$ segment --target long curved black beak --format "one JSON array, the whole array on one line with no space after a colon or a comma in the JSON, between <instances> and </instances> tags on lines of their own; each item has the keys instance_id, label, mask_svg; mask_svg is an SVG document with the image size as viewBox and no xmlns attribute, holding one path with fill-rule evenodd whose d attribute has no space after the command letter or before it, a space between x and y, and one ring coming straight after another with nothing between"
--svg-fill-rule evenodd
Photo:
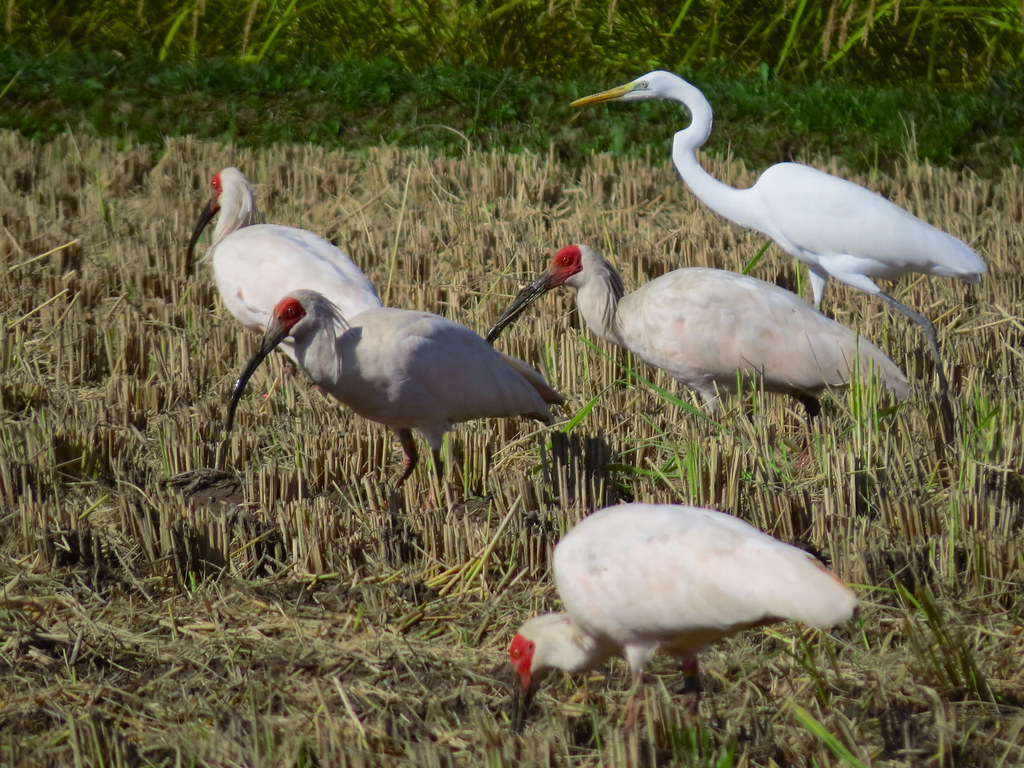
<instances>
[{"instance_id":1,"label":"long curved black beak","mask_svg":"<svg viewBox=\"0 0 1024 768\"><path fill-rule=\"evenodd\" d=\"M234 386L229 404L225 428L227 432L231 430L237 406L251 377L262 362L290 333L286 330L275 318L268 326L262 338L260 347L250 359Z\"/></svg>"},{"instance_id":2,"label":"long curved black beak","mask_svg":"<svg viewBox=\"0 0 1024 768\"><path fill-rule=\"evenodd\" d=\"M212 198L203 209L191 235L186 254L184 269L184 276L186 279L191 276L193 270L194 258L194 250L200 236L205 228L219 209L215 206Z\"/></svg>"},{"instance_id":3,"label":"long curved black beak","mask_svg":"<svg viewBox=\"0 0 1024 768\"><path fill-rule=\"evenodd\" d=\"M528 307L545 293L555 287L550 273L545 272L520 291L487 333L486 338L487 342L492 345L504 328L517 319Z\"/></svg>"},{"instance_id":4,"label":"long curved black beak","mask_svg":"<svg viewBox=\"0 0 1024 768\"><path fill-rule=\"evenodd\" d=\"M532 678L528 687L523 688L517 679L515 684L512 718L513 731L518 734L522 732L525 726L526 721L526 717L532 704L533 699L540 682L538 678Z\"/></svg>"}]
</instances>

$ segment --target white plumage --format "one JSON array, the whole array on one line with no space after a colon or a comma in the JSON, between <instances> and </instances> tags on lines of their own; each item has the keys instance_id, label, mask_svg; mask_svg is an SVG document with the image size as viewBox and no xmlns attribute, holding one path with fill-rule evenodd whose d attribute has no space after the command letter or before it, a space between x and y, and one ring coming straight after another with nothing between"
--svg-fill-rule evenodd
<instances>
[{"instance_id":1,"label":"white plumage","mask_svg":"<svg viewBox=\"0 0 1024 768\"><path fill-rule=\"evenodd\" d=\"M525 623L513 640L508 654L527 701L550 668L576 672L597 667L619 652L624 653L636 681L655 650L662 649L682 659L692 659L701 648L745 629L782 621L797 621L825 629L853 617L858 603L852 591L808 553L777 540L729 514L695 507L651 504L626 504L599 510L579 522L555 547L552 569L565 612L539 615Z\"/></svg>"},{"instance_id":2,"label":"white plumage","mask_svg":"<svg viewBox=\"0 0 1024 768\"><path fill-rule=\"evenodd\" d=\"M574 106L616 100L671 99L684 105L690 112L691 124L674 135L672 156L676 169L691 191L713 210L733 222L764 233L785 251L809 266L815 306L820 307L825 284L830 276L861 290L875 294L919 324L926 334L935 361L941 390L947 389L934 325L925 316L881 291L873 279L892 279L911 273L960 278L967 283L978 284L987 266L974 250L958 239L930 225L872 191L809 166L786 162L769 167L751 188L736 189L712 177L698 162L695 151L706 142L712 127L712 107L698 88L672 73L655 70L627 84L573 101Z\"/></svg>"},{"instance_id":3,"label":"white plumage","mask_svg":"<svg viewBox=\"0 0 1024 768\"><path fill-rule=\"evenodd\" d=\"M294 290L314 289L326 296L347 316L353 316L364 310L382 306L376 290L364 273L345 254L322 237L303 229L262 223L252 186L241 170L227 166L212 177L211 184L213 195L201 214L190 240L186 262L191 265L193 251L201 233L215 214L219 215L207 257L211 255L215 280L225 306L242 325L252 331L263 332L268 325L273 308L284 295ZM295 358L291 343L286 340L281 346L291 358Z\"/></svg>"},{"instance_id":4,"label":"white plumage","mask_svg":"<svg viewBox=\"0 0 1024 768\"><path fill-rule=\"evenodd\" d=\"M237 382L229 408L227 427L231 428L235 409L248 381L263 359L285 339L291 337L296 361L321 388L360 415L393 428L399 436L406 456L400 483L413 471L418 457L411 430L420 430L430 445L438 473L443 434L456 423L479 418L525 416L549 423L553 420L547 404L564 402L537 371L519 360L498 353L469 328L427 312L388 308L370 309L348 318L328 299L315 291L299 290L281 299L273 312L259 348Z\"/></svg>"},{"instance_id":5,"label":"white plumage","mask_svg":"<svg viewBox=\"0 0 1024 768\"><path fill-rule=\"evenodd\" d=\"M627 295L617 272L598 252L586 245L572 245L558 251L548 270L520 292L487 335L490 342L541 294L562 284L575 289L580 312L587 325L605 340L625 348L701 394L711 412L718 410L718 391L735 392L738 375L747 380L759 375L767 391L789 394L801 400L812 415L818 411L817 396L824 388L847 385L858 365L862 376L872 373L899 400L910 395L905 375L882 351L850 329L818 312L795 294L765 281L731 272L705 268L688 268L668 272Z\"/></svg>"}]
</instances>

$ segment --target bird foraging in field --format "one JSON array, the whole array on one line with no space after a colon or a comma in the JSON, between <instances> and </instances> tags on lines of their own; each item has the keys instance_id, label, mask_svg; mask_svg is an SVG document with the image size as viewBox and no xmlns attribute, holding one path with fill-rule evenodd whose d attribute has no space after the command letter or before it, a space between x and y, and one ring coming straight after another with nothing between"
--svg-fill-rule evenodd
<instances>
[{"instance_id":1,"label":"bird foraging in field","mask_svg":"<svg viewBox=\"0 0 1024 768\"><path fill-rule=\"evenodd\" d=\"M405 456L399 487L409 476L419 460L412 429L421 431L430 446L438 476L443 472L440 456L443 436L455 423L482 418L525 416L551 424L553 418L547 405L565 402L547 383L541 374L524 362L496 351L470 329L432 313L392 308L375 308L348 318L325 296L309 289L290 292L274 308L259 348L249 361L233 390L225 426L231 430L235 411L249 379L268 354L286 339L291 339L296 360L318 386L359 415L390 427L398 434Z\"/></svg>"},{"instance_id":2,"label":"bird foraging in field","mask_svg":"<svg viewBox=\"0 0 1024 768\"><path fill-rule=\"evenodd\" d=\"M786 161L767 168L752 187L738 190L714 178L698 163L696 152L710 136L713 110L701 90L670 72L653 71L627 84L573 101L574 106L604 102L664 99L680 102L690 113L691 125L675 134L671 156L678 173L696 197L721 216L769 236L780 248L809 266L815 306L819 309L828 277L877 296L918 324L925 334L932 353L941 391L948 389L935 328L927 317L880 290L874 279L893 279L912 273L958 278L970 284L978 284L987 267L977 253L962 241L930 225L881 196L861 186L806 165Z\"/></svg>"},{"instance_id":3,"label":"bird foraging in field","mask_svg":"<svg viewBox=\"0 0 1024 768\"><path fill-rule=\"evenodd\" d=\"M810 554L771 537L733 516L703 508L662 504L625 504L596 511L577 524L555 547L551 569L565 612L541 614L525 622L511 642L508 658L519 683L515 721L518 728L542 679L552 668L577 673L598 667L620 652L624 654L634 679L626 714L627 728L635 721L635 698L643 671L654 652L661 649L693 666L697 652L714 642L747 629L785 621L796 621L824 629L853 618L858 602L854 593Z\"/></svg>"},{"instance_id":4,"label":"bird foraging in field","mask_svg":"<svg viewBox=\"0 0 1024 768\"><path fill-rule=\"evenodd\" d=\"M825 388L847 385L858 366L863 377L872 372L896 399L906 399L910 386L901 370L878 348L852 330L821 314L792 292L753 277L711 268L684 268L667 273L626 295L620 276L599 252L579 243L558 250L546 271L521 291L487 333L490 343L534 301L551 289L564 285L576 290L578 307L586 324L604 340L627 349L701 395L712 414L718 410L718 392L736 392L737 379L759 379L767 391L791 395L803 403L811 417L819 412L818 396Z\"/></svg>"},{"instance_id":5,"label":"bird foraging in field","mask_svg":"<svg viewBox=\"0 0 1024 768\"><path fill-rule=\"evenodd\" d=\"M199 217L189 242L186 258L186 274L190 274L195 247L202 232L215 215L219 214L208 256L212 255L213 270L218 290L227 309L247 329L263 333L268 324L274 307L283 295L295 290L315 289L336 305L345 316L353 316L367 309L380 308L381 302L373 285L361 270L340 250L323 238L309 231L281 225L264 224L256 204L252 185L241 171L233 167L225 167L211 178L212 196ZM282 342L282 349L294 360L292 344L287 339Z\"/></svg>"}]
</instances>

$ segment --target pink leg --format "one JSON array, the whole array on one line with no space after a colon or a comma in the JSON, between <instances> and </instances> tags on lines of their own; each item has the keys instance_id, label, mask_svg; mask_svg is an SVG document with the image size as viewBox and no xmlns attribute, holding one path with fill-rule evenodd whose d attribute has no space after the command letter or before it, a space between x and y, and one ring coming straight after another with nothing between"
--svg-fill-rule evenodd
<instances>
[{"instance_id":1,"label":"pink leg","mask_svg":"<svg viewBox=\"0 0 1024 768\"><path fill-rule=\"evenodd\" d=\"M624 731L631 731L636 723L638 716L637 712L636 697L642 683L642 672L634 675L634 678L626 708L623 726Z\"/></svg>"},{"instance_id":2,"label":"pink leg","mask_svg":"<svg viewBox=\"0 0 1024 768\"><path fill-rule=\"evenodd\" d=\"M418 454L416 446L411 430L404 428L395 430L400 441L405 457L403 463L403 471L396 485L396 489L400 488L412 473L418 461Z\"/></svg>"}]
</instances>

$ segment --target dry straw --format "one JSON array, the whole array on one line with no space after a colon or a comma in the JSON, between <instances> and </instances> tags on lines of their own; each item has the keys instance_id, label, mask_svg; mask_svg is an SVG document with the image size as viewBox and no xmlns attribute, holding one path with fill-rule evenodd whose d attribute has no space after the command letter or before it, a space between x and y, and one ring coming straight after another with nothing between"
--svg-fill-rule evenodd
<instances>
[{"instance_id":1,"label":"dry straw","mask_svg":"<svg viewBox=\"0 0 1024 768\"><path fill-rule=\"evenodd\" d=\"M257 342L221 308L206 264L189 282L180 278L187 235L213 171L234 163L254 180L268 220L307 227L338 242L396 306L432 310L482 331L559 246L586 241L610 256L630 289L670 269L697 264L738 270L764 242L714 216L693 199L664 163L594 157L580 170L547 156L475 153L456 159L381 147L362 156L291 146L260 152L172 140L163 155L70 135L46 145L0 134L0 240L3 331L0 335L0 586L0 762L12 765L522 765L1017 764L1024 760L1021 609L1024 472L1022 465L1022 171L1015 166L989 181L913 165L892 178L859 179L976 246L991 267L979 290L937 279L906 280L893 292L935 319L951 372L959 434L951 446L937 444L928 355L917 329L862 293L834 286L825 309L887 350L916 383L913 401L895 410L867 384L826 397L823 416L811 426L788 400L752 390L730 400L717 423L692 413L697 399L623 351L587 341L569 295L550 295L501 338L502 348L539 366L569 401L554 432L513 420L462 424L448 437L445 485L421 466L400 498L390 493L400 455L385 429L358 419L277 364L260 372L230 437L221 427L230 385ZM789 626L747 633L706 653L700 706L673 693L682 679L668 660L654 666L637 732L616 729L626 681L618 663L583 680L553 679L523 739L508 728L504 649L520 620L557 602L547 569L551 547L575 521L598 506L629 498L716 506L820 555L864 598L861 620L829 635ZM758 276L796 289L802 278L795 262L773 250L757 267ZM754 176L736 162L708 159L711 173L743 187Z\"/></svg>"}]
</instances>

